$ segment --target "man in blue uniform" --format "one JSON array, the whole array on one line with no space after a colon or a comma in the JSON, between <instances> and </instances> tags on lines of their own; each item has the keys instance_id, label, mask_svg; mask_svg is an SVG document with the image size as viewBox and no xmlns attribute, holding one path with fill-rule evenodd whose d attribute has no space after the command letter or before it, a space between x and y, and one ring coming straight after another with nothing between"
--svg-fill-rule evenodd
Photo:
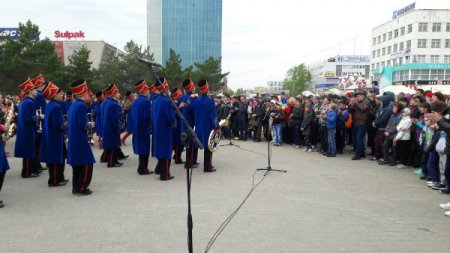
<instances>
[{"instance_id":1,"label":"man in blue uniform","mask_svg":"<svg viewBox=\"0 0 450 253\"><path fill-rule=\"evenodd\" d=\"M19 86L26 97L21 101L18 112L18 123L16 135L15 151L14 152L15 157L19 157L23 158L22 175L23 178L37 177L39 172L37 165L38 164L36 154L36 146L34 145L36 136L36 124L39 119L36 115L36 109L34 99L37 93L31 80L29 78Z\"/></svg>"},{"instance_id":2,"label":"man in blue uniform","mask_svg":"<svg viewBox=\"0 0 450 253\"><path fill-rule=\"evenodd\" d=\"M96 132L98 137L99 147L99 149L102 149L102 127L101 120L102 122L101 111L101 106L104 100L103 92L102 91L98 91L96 94L96 98L97 100L94 106L94 115Z\"/></svg>"},{"instance_id":3,"label":"man in blue uniform","mask_svg":"<svg viewBox=\"0 0 450 253\"><path fill-rule=\"evenodd\" d=\"M202 80L198 82L198 84L200 95L198 98L193 101L193 107L195 118L195 132L199 139L202 143L204 147L204 172L212 172L216 171L212 165L212 152L208 148L208 141L211 131L219 129L216 116L216 110L214 100L208 97L209 88L209 84L206 80Z\"/></svg>"},{"instance_id":4,"label":"man in blue uniform","mask_svg":"<svg viewBox=\"0 0 450 253\"><path fill-rule=\"evenodd\" d=\"M140 80L135 84L135 88L139 95L138 95L131 106L131 113L130 129L132 134L132 138L133 150L135 154L139 156L139 164L137 169L138 175L148 175L154 173L151 171L149 171L148 166L150 151L150 137L151 107L149 99L150 92L147 84L144 80Z\"/></svg>"},{"instance_id":5,"label":"man in blue uniform","mask_svg":"<svg viewBox=\"0 0 450 253\"><path fill-rule=\"evenodd\" d=\"M6 171L10 169L5 152L3 145L0 145L0 191L1 191L3 184ZM0 131L5 131L9 126L0 125ZM4 204L2 200L0 200L0 208L4 208Z\"/></svg>"},{"instance_id":6,"label":"man in blue uniform","mask_svg":"<svg viewBox=\"0 0 450 253\"><path fill-rule=\"evenodd\" d=\"M174 178L170 174L170 167L172 152L172 128L176 127L176 121L171 102L169 97L168 97L163 93L163 89L168 90L169 86L167 82L164 78L160 78L161 84L158 81L155 85L156 89L162 94L154 100L153 107L152 116L154 120L153 129L153 135L155 148L154 149L154 156L158 159L158 163L155 169L155 173L160 175L160 180L170 180ZM168 91L168 92L170 96L170 91Z\"/></svg>"},{"instance_id":7,"label":"man in blue uniform","mask_svg":"<svg viewBox=\"0 0 450 253\"><path fill-rule=\"evenodd\" d=\"M118 162L118 154L120 146L120 116L121 108L117 101L120 99L120 94L118 89L115 84L110 84L104 91L104 93L107 97L103 105L102 112L101 111L102 117L103 147L105 151L107 158L107 167L119 167L123 164Z\"/></svg>"},{"instance_id":8,"label":"man in blue uniform","mask_svg":"<svg viewBox=\"0 0 450 253\"><path fill-rule=\"evenodd\" d=\"M193 94L195 91L195 86L194 82L190 79L185 79L182 84L185 91L185 94L181 97L179 101L180 103L179 107L183 115L188 122L190 127L194 129L195 122L194 113L192 109L191 110L192 104ZM195 146L192 141L187 143L186 154L186 159L185 168L195 168L198 166L197 159L198 151L198 147ZM181 121L180 131L182 133L186 131L186 125Z\"/></svg>"},{"instance_id":9,"label":"man in blue uniform","mask_svg":"<svg viewBox=\"0 0 450 253\"><path fill-rule=\"evenodd\" d=\"M134 94L131 91L127 91L125 96L126 100L124 105L123 107L123 111L124 119L121 119L124 121L125 125L125 132L121 139L121 145L126 145L126 141L128 137L132 134L131 127L132 118L131 109L132 103L134 102L135 98Z\"/></svg>"},{"instance_id":10,"label":"man in blue uniform","mask_svg":"<svg viewBox=\"0 0 450 253\"><path fill-rule=\"evenodd\" d=\"M42 92L44 87L45 81L44 77L41 73L39 75L32 79L31 80L37 92L36 96L34 99L35 106L37 111L38 110L43 116L44 114L46 109L46 105L47 103L45 98ZM36 135L35 144L36 159L35 162L36 162L35 166L41 171L47 169L43 167L42 167L40 161L39 163L40 152L41 154L41 149L42 129L40 126L36 131L37 131ZM40 120L39 125L42 126L42 119L37 119Z\"/></svg>"},{"instance_id":11,"label":"man in blue uniform","mask_svg":"<svg viewBox=\"0 0 450 253\"><path fill-rule=\"evenodd\" d=\"M71 165L73 169L73 177L72 181L73 187L72 193L78 195L88 195L92 193L89 187L92 178L93 168L95 161L91 148L88 142L87 129L88 129L87 112L87 106L85 102L88 98L88 90L85 80L81 79L71 84L72 93L76 96L76 100L72 105L68 113L68 152L67 163Z\"/></svg>"},{"instance_id":12,"label":"man in blue uniform","mask_svg":"<svg viewBox=\"0 0 450 253\"><path fill-rule=\"evenodd\" d=\"M64 133L67 126L64 123L62 101L63 103L64 92L51 82L47 82L44 86L43 93L46 99L50 101L47 105L43 125L43 137L41 143L42 150L40 156L40 161L46 163L49 171L49 178L48 183L49 187L64 186L67 182L64 177L64 153L65 148L64 137Z\"/></svg>"},{"instance_id":13,"label":"man in blue uniform","mask_svg":"<svg viewBox=\"0 0 450 253\"><path fill-rule=\"evenodd\" d=\"M73 95L72 91L67 91L66 94L64 104L64 109L65 113L64 113L66 116L73 102Z\"/></svg>"},{"instance_id":14,"label":"man in blue uniform","mask_svg":"<svg viewBox=\"0 0 450 253\"><path fill-rule=\"evenodd\" d=\"M181 119L175 114L176 119L177 123L177 127L172 129L172 139L174 155L173 157L175 164L182 164L183 162L181 158L181 157L184 147L183 143L181 139ZM171 91L172 95L171 93L172 98L180 110L180 101L179 101L182 95L183 95L180 89L176 88L175 88Z\"/></svg>"}]
</instances>

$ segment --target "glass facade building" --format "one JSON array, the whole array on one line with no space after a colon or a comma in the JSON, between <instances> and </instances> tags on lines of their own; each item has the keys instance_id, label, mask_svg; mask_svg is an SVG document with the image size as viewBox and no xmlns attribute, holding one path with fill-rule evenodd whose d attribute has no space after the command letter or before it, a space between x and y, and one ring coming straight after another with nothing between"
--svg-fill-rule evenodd
<instances>
[{"instance_id":1,"label":"glass facade building","mask_svg":"<svg viewBox=\"0 0 450 253\"><path fill-rule=\"evenodd\" d=\"M214 57L221 57L222 27L222 0L148 0L147 10L148 20L148 44L155 55L155 60L164 63L169 57L170 48L181 56L182 62L182 66L186 67L196 62L202 62L211 56Z\"/></svg>"}]
</instances>

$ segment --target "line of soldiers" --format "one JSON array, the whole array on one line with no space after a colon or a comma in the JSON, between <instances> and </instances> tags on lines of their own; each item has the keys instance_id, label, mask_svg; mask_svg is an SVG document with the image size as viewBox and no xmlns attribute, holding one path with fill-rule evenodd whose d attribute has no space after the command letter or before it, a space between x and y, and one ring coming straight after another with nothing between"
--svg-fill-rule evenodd
<instances>
[{"instance_id":1,"label":"line of soldiers","mask_svg":"<svg viewBox=\"0 0 450 253\"><path fill-rule=\"evenodd\" d=\"M92 193L90 186L95 160L90 143L95 128L99 139L99 146L104 149L99 161L107 163L107 167L119 167L123 164L118 161L128 158L122 153L120 135L122 127L121 122L122 109L119 103L120 95L118 87L114 84L110 84L103 90L96 93L96 102L92 103L93 94L89 91L86 81L81 79L72 83L70 92L65 93L53 83L46 80L40 75L33 79L29 78L19 85L21 89L16 142L14 156L23 158L21 174L23 178L38 177L43 170L48 169L49 173L48 185L52 187L66 185L68 181L64 176L65 162L73 167L72 193L78 195L88 195ZM144 79L135 83L135 89L138 94L135 98L128 94L127 99L132 101L127 118L127 133L132 135L133 151L139 158L138 175L148 175L154 173L148 169L150 153L158 159L154 172L164 181L173 179L170 173L171 160L174 159L176 164L182 164L182 153L186 145L186 157L185 168L194 168L198 166L197 160L198 148L192 141L185 143L181 141L181 133L185 132L186 126L174 112L174 106L178 107L189 123L195 130L204 147L204 172L216 171L212 165L212 154L207 147L210 132L219 128L217 121L214 100L208 97L209 85L206 80L198 81L199 95L195 94L195 84L190 78L183 82L184 96L181 89L176 88L170 91L167 80L161 77L160 81L149 86ZM0 148L0 186L8 166L4 150ZM41 166L41 162L46 164L46 168ZM174 105L168 96L174 100Z\"/></svg>"}]
</instances>

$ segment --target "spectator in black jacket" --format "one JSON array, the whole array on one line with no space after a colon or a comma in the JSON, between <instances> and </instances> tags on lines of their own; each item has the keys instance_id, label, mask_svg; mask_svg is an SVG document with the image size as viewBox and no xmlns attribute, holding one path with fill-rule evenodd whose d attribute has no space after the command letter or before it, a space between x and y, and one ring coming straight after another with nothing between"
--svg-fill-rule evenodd
<instances>
[{"instance_id":1,"label":"spectator in black jacket","mask_svg":"<svg viewBox=\"0 0 450 253\"><path fill-rule=\"evenodd\" d=\"M291 111L289 118L288 124L289 124L293 132L294 142L294 148L300 148L301 142L301 126L304 114L303 107L302 109L301 104L297 99L293 100L294 106Z\"/></svg>"},{"instance_id":2,"label":"spectator in black jacket","mask_svg":"<svg viewBox=\"0 0 450 253\"><path fill-rule=\"evenodd\" d=\"M256 142L260 142L261 140L261 133L262 129L263 121L266 111L263 99L262 98L258 98L257 101L257 105L255 108L253 116L255 117L257 124L254 141Z\"/></svg>"},{"instance_id":3,"label":"spectator in black jacket","mask_svg":"<svg viewBox=\"0 0 450 253\"><path fill-rule=\"evenodd\" d=\"M308 152L312 152L311 135L311 133L312 123L315 117L315 115L312 109L311 108L311 104L306 102L304 110L304 115L303 120L301 126L301 130L304 137L305 143L305 149L302 151Z\"/></svg>"}]
</instances>

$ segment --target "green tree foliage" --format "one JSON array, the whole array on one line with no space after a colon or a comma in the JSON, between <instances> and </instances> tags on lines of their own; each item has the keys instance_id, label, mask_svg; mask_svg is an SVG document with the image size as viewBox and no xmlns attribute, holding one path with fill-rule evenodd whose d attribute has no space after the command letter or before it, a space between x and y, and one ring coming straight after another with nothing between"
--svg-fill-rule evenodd
<instances>
[{"instance_id":1,"label":"green tree foliage","mask_svg":"<svg viewBox=\"0 0 450 253\"><path fill-rule=\"evenodd\" d=\"M136 44L132 39L126 45L124 49L126 54L115 57L111 62L101 65L95 75L94 82L102 87L106 86L106 84L113 83L117 84L121 90L134 90L134 83L142 79L146 80L150 84L153 80L146 65L139 62L138 59L141 58L152 60L154 59L149 47L144 48L140 45Z\"/></svg>"},{"instance_id":2,"label":"green tree foliage","mask_svg":"<svg viewBox=\"0 0 450 253\"><path fill-rule=\"evenodd\" d=\"M306 64L301 64L299 65L289 69L287 72L286 77L284 81L283 88L289 90L291 96L295 96L299 94L303 91L306 90L306 83L311 81L312 76L311 75L311 74L305 65Z\"/></svg>"},{"instance_id":3,"label":"green tree foliage","mask_svg":"<svg viewBox=\"0 0 450 253\"><path fill-rule=\"evenodd\" d=\"M186 79L191 77L193 67L192 66L186 67L188 68L183 69L181 64L182 60L179 54L178 54L172 49L170 49L169 56L165 63L165 68L164 72L165 76L169 83L171 89L176 87L179 88L181 83Z\"/></svg>"},{"instance_id":4,"label":"green tree foliage","mask_svg":"<svg viewBox=\"0 0 450 253\"><path fill-rule=\"evenodd\" d=\"M191 76L192 80L198 81L205 78L209 82L211 91L216 92L221 91L225 80L225 77L229 75L229 72L225 73L222 73L221 64L221 58L210 57L202 63L194 63L194 70Z\"/></svg>"},{"instance_id":5,"label":"green tree foliage","mask_svg":"<svg viewBox=\"0 0 450 253\"><path fill-rule=\"evenodd\" d=\"M83 45L80 49L74 52L74 54L69 57L69 64L67 67L67 77L71 80L85 79L88 83L89 85L92 80L93 74L93 72L91 68L92 62L89 61L89 59L90 51Z\"/></svg>"},{"instance_id":6,"label":"green tree foliage","mask_svg":"<svg viewBox=\"0 0 450 253\"><path fill-rule=\"evenodd\" d=\"M20 39L16 41L9 37L4 38L0 38L0 86L2 91L6 93L15 94L18 92L18 85L28 77L32 78L38 74L42 73L46 79L54 82L58 85L63 79L64 68L60 60L55 52L54 45L46 38L42 40L36 40L40 34L39 27L28 20L25 24L19 23L19 27Z\"/></svg>"}]
</instances>

